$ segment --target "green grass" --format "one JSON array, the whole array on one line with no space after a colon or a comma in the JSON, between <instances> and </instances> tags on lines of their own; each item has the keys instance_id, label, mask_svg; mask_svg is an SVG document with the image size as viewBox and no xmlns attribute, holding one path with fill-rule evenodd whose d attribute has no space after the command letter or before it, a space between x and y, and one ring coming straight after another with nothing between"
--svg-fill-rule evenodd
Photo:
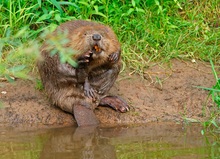
<instances>
[{"instance_id":1,"label":"green grass","mask_svg":"<svg viewBox=\"0 0 220 159\"><path fill-rule=\"evenodd\" d=\"M143 73L151 61L159 60L168 61L173 58L196 59L207 61L211 58L216 65L220 63L218 58L220 53L220 37L219 20L220 5L219 0L203 0L199 1L175 0L165 0L143 1L137 0L125 1L119 0L115 1L105 0L88 0L68 1L46 0L47 1L37 0L32 1L24 0L2 0L0 7L0 34L1 38L5 38L9 36L14 37L24 26L26 29L26 34L12 40L10 39L4 43L0 42L0 51L3 52L13 49L17 49L19 45L25 43L31 39L36 39L42 31L48 28L52 30L61 23L73 19L89 19L98 21L110 25L115 31L122 44L123 52L123 59L127 67L139 73ZM27 62L27 66L31 63Z\"/></svg>"},{"instance_id":2,"label":"green grass","mask_svg":"<svg viewBox=\"0 0 220 159\"><path fill-rule=\"evenodd\" d=\"M220 133L220 127L219 123L220 124L218 120L219 120L220 112L220 77L219 79L213 63L211 59L210 62L212 69L213 74L216 81L216 84L211 88L202 87L198 87L198 88L202 88L202 89L210 91L209 96L211 96L214 106L214 108L216 108L212 113L211 111L211 116L209 120L204 122L203 124L205 128L209 128L213 129L216 133ZM205 132L205 130L203 130L202 133L203 135Z\"/></svg>"}]
</instances>

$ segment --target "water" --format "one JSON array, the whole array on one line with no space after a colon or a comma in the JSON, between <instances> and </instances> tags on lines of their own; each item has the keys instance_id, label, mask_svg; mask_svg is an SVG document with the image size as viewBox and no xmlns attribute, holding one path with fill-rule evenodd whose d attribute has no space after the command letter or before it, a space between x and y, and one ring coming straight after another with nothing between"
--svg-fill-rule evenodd
<instances>
[{"instance_id":1,"label":"water","mask_svg":"<svg viewBox=\"0 0 220 159\"><path fill-rule=\"evenodd\" d=\"M0 128L0 159L76 159L152 159L200 159L219 158L220 154L220 146L215 142L213 136L202 136L200 132L202 128L197 125L184 126L179 124L161 123L159 124L148 124L144 126L120 127L94 127L78 128L74 127L42 129L27 131L25 129L5 128Z\"/></svg>"}]
</instances>

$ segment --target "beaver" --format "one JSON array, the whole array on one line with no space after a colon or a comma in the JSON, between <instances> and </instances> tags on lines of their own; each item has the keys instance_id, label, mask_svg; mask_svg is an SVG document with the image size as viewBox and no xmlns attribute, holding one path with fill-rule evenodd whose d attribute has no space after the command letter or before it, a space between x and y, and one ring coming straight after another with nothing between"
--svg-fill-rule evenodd
<instances>
[{"instance_id":1,"label":"beaver","mask_svg":"<svg viewBox=\"0 0 220 159\"><path fill-rule=\"evenodd\" d=\"M73 114L75 118L81 114L85 113L85 119L87 115L85 112L89 112L90 115L94 116L88 109L92 110L100 105L107 105L120 112L125 112L129 110L127 103L116 96L108 96L107 93L113 85L120 71L122 63L121 62L121 49L120 44L113 30L108 26L95 22L83 20L73 20L62 24L46 39L40 50L42 58L38 62L37 64L41 79L46 92L54 105L59 107L65 111ZM75 53L71 59L75 60L79 65L73 66L68 63L63 63L60 61L60 57L58 53L52 56L51 53L54 48L47 42L52 38L67 33L66 40L68 41L62 45ZM78 110L82 112L77 113ZM81 109L75 109L79 107ZM78 126L79 124L77 120Z\"/></svg>"}]
</instances>

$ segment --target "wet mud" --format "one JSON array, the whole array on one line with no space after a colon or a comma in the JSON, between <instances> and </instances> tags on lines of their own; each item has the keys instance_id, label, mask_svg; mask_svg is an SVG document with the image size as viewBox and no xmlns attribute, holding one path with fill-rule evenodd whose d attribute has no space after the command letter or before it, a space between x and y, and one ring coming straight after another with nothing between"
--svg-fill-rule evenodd
<instances>
[{"instance_id":1,"label":"wet mud","mask_svg":"<svg viewBox=\"0 0 220 159\"><path fill-rule=\"evenodd\" d=\"M210 112L215 108L212 103L210 97L208 100L207 97L209 92L198 88L195 86L212 87L215 83L214 77L209 63L197 61L195 64L190 61L173 60L171 63L163 64L157 64L147 69L143 77L140 76L134 73L130 70L126 70L122 72L110 92L110 95L118 95L128 102L130 108L130 112L122 113L118 112L108 107L99 107L95 110L95 114L102 125L112 125L141 124L155 121L160 122L169 121L176 122L180 122L186 119L192 119L200 121L206 120L210 116ZM12 126L23 125L38 127L52 126L57 127L62 126L69 126L76 125L75 119L73 118L72 114L67 113L52 105L50 103L45 93L36 89L34 81L21 80L17 79L14 83L1 82L0 89L0 100L3 106L0 110L0 126Z\"/></svg>"}]
</instances>

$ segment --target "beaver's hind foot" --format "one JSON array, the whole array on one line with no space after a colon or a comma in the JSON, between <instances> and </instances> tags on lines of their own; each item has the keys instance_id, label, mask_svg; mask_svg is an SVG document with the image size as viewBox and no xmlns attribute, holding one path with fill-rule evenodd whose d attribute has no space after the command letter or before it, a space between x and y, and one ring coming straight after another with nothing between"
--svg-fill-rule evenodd
<instances>
[{"instance_id":1,"label":"beaver's hind foot","mask_svg":"<svg viewBox=\"0 0 220 159\"><path fill-rule=\"evenodd\" d=\"M117 111L119 111L123 113L129 111L130 109L127 103L121 98L117 96L107 96L103 98L102 98L99 104L101 106L108 106L116 110Z\"/></svg>"}]
</instances>

